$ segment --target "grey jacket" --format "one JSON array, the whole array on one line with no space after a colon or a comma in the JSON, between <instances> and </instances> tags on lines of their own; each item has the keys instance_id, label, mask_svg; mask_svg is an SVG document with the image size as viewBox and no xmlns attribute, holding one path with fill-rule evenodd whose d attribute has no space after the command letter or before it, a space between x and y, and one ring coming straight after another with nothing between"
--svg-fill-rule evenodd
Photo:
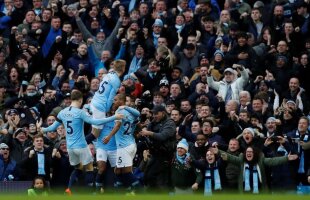
<instances>
[{"instance_id":1,"label":"grey jacket","mask_svg":"<svg viewBox=\"0 0 310 200\"><path fill-rule=\"evenodd\" d=\"M83 35L83 40L86 41L88 40L86 39L92 38L94 40L94 44L93 42L92 47L97 57L100 58L101 56L102 51L104 50L104 46L105 40L103 41L98 41L95 36L92 35L85 25L81 19L82 18L78 18L80 17L76 18L76 22L79 29L82 33Z\"/></svg>"}]
</instances>

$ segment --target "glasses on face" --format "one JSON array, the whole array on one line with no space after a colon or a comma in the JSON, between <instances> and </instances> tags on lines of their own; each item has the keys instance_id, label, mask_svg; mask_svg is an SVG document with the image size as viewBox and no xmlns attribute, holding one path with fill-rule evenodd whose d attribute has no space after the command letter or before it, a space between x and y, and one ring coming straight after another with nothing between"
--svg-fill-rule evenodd
<instances>
[{"instance_id":1,"label":"glasses on face","mask_svg":"<svg viewBox=\"0 0 310 200\"><path fill-rule=\"evenodd\" d=\"M1 150L5 150L9 151L9 148L1 148Z\"/></svg>"}]
</instances>

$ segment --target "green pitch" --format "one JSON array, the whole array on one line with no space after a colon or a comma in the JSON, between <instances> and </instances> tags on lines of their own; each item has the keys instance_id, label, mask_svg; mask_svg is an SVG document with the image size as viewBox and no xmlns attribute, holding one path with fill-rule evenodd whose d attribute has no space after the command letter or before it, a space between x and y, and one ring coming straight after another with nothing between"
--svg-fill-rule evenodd
<instances>
[{"instance_id":1,"label":"green pitch","mask_svg":"<svg viewBox=\"0 0 310 200\"><path fill-rule=\"evenodd\" d=\"M58 195L53 195L46 197L27 197L27 195L5 195L1 194L0 197L1 200L23 200L32 198L39 199L64 200L68 200L72 199L77 200L114 200L118 199L123 200L198 200L203 199L226 200L271 200L269 199L276 200L310 200L310 195L235 195L237 194L231 195L215 195L206 197L201 195L178 195L174 196L164 195L139 195L134 196L118 195L74 195L70 196Z\"/></svg>"}]
</instances>

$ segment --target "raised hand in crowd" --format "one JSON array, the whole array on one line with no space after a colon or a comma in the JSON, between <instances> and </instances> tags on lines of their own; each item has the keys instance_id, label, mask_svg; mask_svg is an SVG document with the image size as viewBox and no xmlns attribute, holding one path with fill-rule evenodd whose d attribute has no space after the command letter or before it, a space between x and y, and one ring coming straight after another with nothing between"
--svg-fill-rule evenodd
<instances>
[{"instance_id":1,"label":"raised hand in crowd","mask_svg":"<svg viewBox=\"0 0 310 200\"><path fill-rule=\"evenodd\" d=\"M29 158L31 158L35 155L35 151L34 150L30 150L29 154Z\"/></svg>"},{"instance_id":2,"label":"raised hand in crowd","mask_svg":"<svg viewBox=\"0 0 310 200\"><path fill-rule=\"evenodd\" d=\"M56 71L56 75L57 77L61 77L61 71L64 69L62 65L58 65ZM69 68L69 70L70 70L70 69Z\"/></svg>"},{"instance_id":3,"label":"raised hand in crowd","mask_svg":"<svg viewBox=\"0 0 310 200\"><path fill-rule=\"evenodd\" d=\"M184 119L182 123L184 125L188 124L192 118L193 116L193 114L191 113L189 114L187 114Z\"/></svg>"},{"instance_id":4,"label":"raised hand in crowd","mask_svg":"<svg viewBox=\"0 0 310 200\"><path fill-rule=\"evenodd\" d=\"M298 155L289 153L288 156L287 156L289 161L292 161L297 159L298 157Z\"/></svg>"},{"instance_id":5,"label":"raised hand in crowd","mask_svg":"<svg viewBox=\"0 0 310 200\"><path fill-rule=\"evenodd\" d=\"M69 80L73 80L74 76L73 78L74 72L74 70L70 68L69 69L69 73L70 71L69 76Z\"/></svg>"},{"instance_id":6,"label":"raised hand in crowd","mask_svg":"<svg viewBox=\"0 0 310 200\"><path fill-rule=\"evenodd\" d=\"M273 74L267 70L265 71L266 73L265 80L268 81L274 81L275 79Z\"/></svg>"},{"instance_id":7,"label":"raised hand in crowd","mask_svg":"<svg viewBox=\"0 0 310 200\"><path fill-rule=\"evenodd\" d=\"M121 1L117 0L113 2L112 7L113 9L117 7L120 3L120 2Z\"/></svg>"},{"instance_id":8,"label":"raised hand in crowd","mask_svg":"<svg viewBox=\"0 0 310 200\"><path fill-rule=\"evenodd\" d=\"M106 7L105 6L102 10L103 13L106 18L110 19L112 17L111 13L111 9L110 9Z\"/></svg>"},{"instance_id":9,"label":"raised hand in crowd","mask_svg":"<svg viewBox=\"0 0 310 200\"><path fill-rule=\"evenodd\" d=\"M52 154L52 158L56 157L57 158L61 158L61 155L59 151L57 150L59 149L54 148Z\"/></svg>"}]
</instances>

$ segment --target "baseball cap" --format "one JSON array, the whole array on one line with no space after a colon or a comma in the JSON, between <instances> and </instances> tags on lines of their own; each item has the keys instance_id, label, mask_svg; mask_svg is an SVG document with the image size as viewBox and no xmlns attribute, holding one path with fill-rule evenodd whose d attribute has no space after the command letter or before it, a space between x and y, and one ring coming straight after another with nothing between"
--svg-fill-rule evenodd
<instances>
[{"instance_id":1,"label":"baseball cap","mask_svg":"<svg viewBox=\"0 0 310 200\"><path fill-rule=\"evenodd\" d=\"M8 149L9 147L7 144L3 143L0 144L0 149Z\"/></svg>"},{"instance_id":2,"label":"baseball cap","mask_svg":"<svg viewBox=\"0 0 310 200\"><path fill-rule=\"evenodd\" d=\"M293 100L289 100L285 103L288 104L294 104L292 105L296 106L296 104Z\"/></svg>"},{"instance_id":3,"label":"baseball cap","mask_svg":"<svg viewBox=\"0 0 310 200\"><path fill-rule=\"evenodd\" d=\"M201 53L199 56L199 61L200 63L202 59L208 59L205 53Z\"/></svg>"},{"instance_id":4,"label":"baseball cap","mask_svg":"<svg viewBox=\"0 0 310 200\"><path fill-rule=\"evenodd\" d=\"M8 113L8 115L14 115L12 114L19 115L19 112L15 109L10 109Z\"/></svg>"},{"instance_id":5,"label":"baseball cap","mask_svg":"<svg viewBox=\"0 0 310 200\"><path fill-rule=\"evenodd\" d=\"M17 135L21 133L25 133L25 132L23 128L19 128L14 132L13 136L14 134L14 138L15 137L19 136Z\"/></svg>"},{"instance_id":6,"label":"baseball cap","mask_svg":"<svg viewBox=\"0 0 310 200\"><path fill-rule=\"evenodd\" d=\"M227 72L229 72L233 74L236 72L231 68L227 68L224 70L224 74Z\"/></svg>"},{"instance_id":7,"label":"baseball cap","mask_svg":"<svg viewBox=\"0 0 310 200\"><path fill-rule=\"evenodd\" d=\"M64 98L71 98L71 93L67 92L64 96Z\"/></svg>"},{"instance_id":8,"label":"baseball cap","mask_svg":"<svg viewBox=\"0 0 310 200\"><path fill-rule=\"evenodd\" d=\"M159 112L166 112L166 108L164 106L160 105L158 105L154 106L154 108L152 110L153 113L155 114Z\"/></svg>"},{"instance_id":9,"label":"baseball cap","mask_svg":"<svg viewBox=\"0 0 310 200\"><path fill-rule=\"evenodd\" d=\"M169 86L169 81L167 79L164 79L160 80L159 86L161 87L164 86Z\"/></svg>"}]
</instances>

